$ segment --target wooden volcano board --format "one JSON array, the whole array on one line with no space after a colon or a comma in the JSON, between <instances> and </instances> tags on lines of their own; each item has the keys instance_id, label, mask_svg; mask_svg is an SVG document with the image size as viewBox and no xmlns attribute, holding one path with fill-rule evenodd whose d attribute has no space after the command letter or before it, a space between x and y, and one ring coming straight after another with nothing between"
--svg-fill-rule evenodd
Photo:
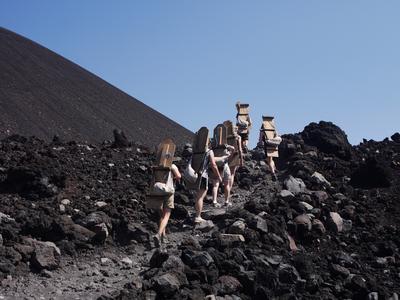
<instances>
[{"instance_id":1,"label":"wooden volcano board","mask_svg":"<svg viewBox=\"0 0 400 300\"><path fill-rule=\"evenodd\" d=\"M227 120L228 121L224 121L223 123L225 126L227 130L227 139L228 139L233 136L234 136L234 130L233 123L231 121Z\"/></svg>"},{"instance_id":2,"label":"wooden volcano board","mask_svg":"<svg viewBox=\"0 0 400 300\"><path fill-rule=\"evenodd\" d=\"M213 149L215 157L220 157L224 155L225 150L225 146L227 143L227 130L226 126L222 124L218 124L215 128L214 130L213 143Z\"/></svg>"},{"instance_id":3,"label":"wooden volcano board","mask_svg":"<svg viewBox=\"0 0 400 300\"><path fill-rule=\"evenodd\" d=\"M261 131L263 131L265 140L271 139L275 137L276 135L276 130L274 121L274 117L270 116L263 116L263 121ZM279 157L278 147L268 147L267 145L266 150L266 155L269 157Z\"/></svg>"},{"instance_id":4,"label":"wooden volcano board","mask_svg":"<svg viewBox=\"0 0 400 300\"><path fill-rule=\"evenodd\" d=\"M170 139L166 139L158 146L157 153L156 162L156 166L164 167L165 168L169 168L171 167L176 148L176 146L172 140Z\"/></svg>"},{"instance_id":5,"label":"wooden volcano board","mask_svg":"<svg viewBox=\"0 0 400 300\"><path fill-rule=\"evenodd\" d=\"M191 165L194 171L198 173L201 171L205 157L209 140L209 132L208 128L204 127L203 127L199 129L199 130L195 135L193 145L193 153L192 158Z\"/></svg>"},{"instance_id":6,"label":"wooden volcano board","mask_svg":"<svg viewBox=\"0 0 400 300\"><path fill-rule=\"evenodd\" d=\"M240 121L249 123L249 104L240 104L240 102L238 102L236 103L237 111L237 117ZM241 129L239 130L243 133L248 133L248 128L246 129Z\"/></svg>"},{"instance_id":7,"label":"wooden volcano board","mask_svg":"<svg viewBox=\"0 0 400 300\"><path fill-rule=\"evenodd\" d=\"M161 208L163 201L170 196L154 195L152 189L157 181L158 182L167 183L171 168L174 155L175 154L176 146L171 139L166 139L157 147L156 165L152 167L153 173L149 194L146 197L146 203L151 204L151 206L147 205L149 209L150 208Z\"/></svg>"}]
</instances>

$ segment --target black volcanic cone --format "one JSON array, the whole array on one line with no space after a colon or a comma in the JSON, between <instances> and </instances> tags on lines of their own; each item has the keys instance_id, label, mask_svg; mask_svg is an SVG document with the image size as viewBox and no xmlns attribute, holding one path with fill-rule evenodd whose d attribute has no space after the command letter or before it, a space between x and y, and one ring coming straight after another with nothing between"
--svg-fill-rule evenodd
<instances>
[{"instance_id":1,"label":"black volcanic cone","mask_svg":"<svg viewBox=\"0 0 400 300\"><path fill-rule=\"evenodd\" d=\"M106 139L112 139L114 128L124 131L128 139L149 146L157 145L163 137L172 137L177 144L182 144L192 140L192 133L188 130L134 98L121 91L93 74L53 52L25 38L0 27L0 139L12 134L33 135L48 140L57 134L61 139L92 142L100 142Z\"/></svg>"}]
</instances>

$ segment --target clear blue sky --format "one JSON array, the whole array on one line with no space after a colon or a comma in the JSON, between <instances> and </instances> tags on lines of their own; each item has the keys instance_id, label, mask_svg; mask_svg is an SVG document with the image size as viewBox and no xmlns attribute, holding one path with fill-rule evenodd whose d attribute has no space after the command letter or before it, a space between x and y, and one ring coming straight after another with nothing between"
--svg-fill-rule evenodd
<instances>
[{"instance_id":1,"label":"clear blue sky","mask_svg":"<svg viewBox=\"0 0 400 300\"><path fill-rule=\"evenodd\" d=\"M255 146L262 114L275 115L279 133L300 132L309 122L323 120L332 121L345 130L351 142L357 145L363 137L379 140L400 130L400 1L249 1L223 0L181 1L120 1L80 0L50 1L0 0L0 25L38 42L89 70L193 131L204 125L212 128L218 123L235 117L234 103L239 99L251 104L251 115L255 125L250 143Z\"/></svg>"}]
</instances>

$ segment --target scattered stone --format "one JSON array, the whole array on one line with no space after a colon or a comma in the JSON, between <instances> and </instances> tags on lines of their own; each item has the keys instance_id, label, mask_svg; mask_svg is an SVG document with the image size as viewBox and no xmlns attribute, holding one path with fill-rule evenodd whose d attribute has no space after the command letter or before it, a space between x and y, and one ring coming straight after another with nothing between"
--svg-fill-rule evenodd
<instances>
[{"instance_id":1,"label":"scattered stone","mask_svg":"<svg viewBox=\"0 0 400 300\"><path fill-rule=\"evenodd\" d=\"M107 203L103 201L99 201L95 203L96 206L101 208L102 207L107 206Z\"/></svg>"},{"instance_id":2,"label":"scattered stone","mask_svg":"<svg viewBox=\"0 0 400 300\"><path fill-rule=\"evenodd\" d=\"M350 271L346 268L337 264L331 264L330 267L331 271L333 275L340 276L346 278L350 275Z\"/></svg>"},{"instance_id":3,"label":"scattered stone","mask_svg":"<svg viewBox=\"0 0 400 300\"><path fill-rule=\"evenodd\" d=\"M242 220L236 220L229 228L229 233L234 234L243 234L246 228L246 223Z\"/></svg>"},{"instance_id":4,"label":"scattered stone","mask_svg":"<svg viewBox=\"0 0 400 300\"><path fill-rule=\"evenodd\" d=\"M193 268L203 267L207 267L213 263L215 262L208 252L203 251L199 251L185 250L182 254L182 258L183 262Z\"/></svg>"},{"instance_id":5,"label":"scattered stone","mask_svg":"<svg viewBox=\"0 0 400 300\"><path fill-rule=\"evenodd\" d=\"M242 288L242 286L238 279L232 276L225 275L218 278L217 284L216 286L218 291L218 295L228 295L233 294L239 292Z\"/></svg>"},{"instance_id":6,"label":"scattered stone","mask_svg":"<svg viewBox=\"0 0 400 300\"><path fill-rule=\"evenodd\" d=\"M153 254L151 258L149 263L151 268L160 268L164 262L168 259L169 256L167 252L161 251L160 249L156 249Z\"/></svg>"},{"instance_id":7,"label":"scattered stone","mask_svg":"<svg viewBox=\"0 0 400 300\"><path fill-rule=\"evenodd\" d=\"M50 242L43 242L31 239L25 240L29 242L34 246L34 252L31 259L31 262L34 267L40 270L44 269L51 270L58 268L60 260L61 253L58 247L54 243Z\"/></svg>"},{"instance_id":8,"label":"scattered stone","mask_svg":"<svg viewBox=\"0 0 400 300\"><path fill-rule=\"evenodd\" d=\"M290 175L284 182L284 185L288 191L295 195L306 192L306 186L302 179L298 178L296 178Z\"/></svg>"},{"instance_id":9,"label":"scattered stone","mask_svg":"<svg viewBox=\"0 0 400 300\"><path fill-rule=\"evenodd\" d=\"M308 211L309 211L313 210L313 206L306 202L300 201L300 204Z\"/></svg>"},{"instance_id":10,"label":"scattered stone","mask_svg":"<svg viewBox=\"0 0 400 300\"><path fill-rule=\"evenodd\" d=\"M323 175L317 172L314 172L311 176L311 177L316 183L327 186L331 186L331 183L327 180L326 179Z\"/></svg>"},{"instance_id":11,"label":"scattered stone","mask_svg":"<svg viewBox=\"0 0 400 300\"><path fill-rule=\"evenodd\" d=\"M241 243L245 242L245 238L240 234L220 234L219 239L218 238L220 246L225 247L231 247Z\"/></svg>"},{"instance_id":12,"label":"scattered stone","mask_svg":"<svg viewBox=\"0 0 400 300\"><path fill-rule=\"evenodd\" d=\"M12 218L8 215L1 212L0 213L0 224L4 222L6 223L13 222L16 220Z\"/></svg>"},{"instance_id":13,"label":"scattered stone","mask_svg":"<svg viewBox=\"0 0 400 300\"><path fill-rule=\"evenodd\" d=\"M130 258L126 257L124 257L121 261L122 265L126 268L132 268L133 264L133 262Z\"/></svg>"},{"instance_id":14,"label":"scattered stone","mask_svg":"<svg viewBox=\"0 0 400 300\"><path fill-rule=\"evenodd\" d=\"M327 220L327 228L336 233L342 232L343 230L343 220L339 214L335 212L330 212L328 217Z\"/></svg>"},{"instance_id":15,"label":"scattered stone","mask_svg":"<svg viewBox=\"0 0 400 300\"><path fill-rule=\"evenodd\" d=\"M275 267L281 265L279 264L283 261L283 257L279 255L272 255L274 256L266 257L265 259L268 263Z\"/></svg>"},{"instance_id":16,"label":"scattered stone","mask_svg":"<svg viewBox=\"0 0 400 300\"><path fill-rule=\"evenodd\" d=\"M178 278L177 274L168 273L157 277L154 281L154 286L157 293L164 296L165 297L171 296L178 292L181 285L187 283L187 281L182 283Z\"/></svg>"},{"instance_id":17,"label":"scattered stone","mask_svg":"<svg viewBox=\"0 0 400 300\"><path fill-rule=\"evenodd\" d=\"M204 218L208 220L216 221L221 220L225 218L226 210L223 208L213 208L215 209L206 210L202 213Z\"/></svg>"},{"instance_id":18,"label":"scattered stone","mask_svg":"<svg viewBox=\"0 0 400 300\"><path fill-rule=\"evenodd\" d=\"M318 219L314 219L312 222L312 229L318 233L320 234L324 234L326 231L324 224Z\"/></svg>"},{"instance_id":19,"label":"scattered stone","mask_svg":"<svg viewBox=\"0 0 400 300\"><path fill-rule=\"evenodd\" d=\"M343 219L343 232L348 232L352 230L352 222L351 220L347 220Z\"/></svg>"},{"instance_id":20,"label":"scattered stone","mask_svg":"<svg viewBox=\"0 0 400 300\"><path fill-rule=\"evenodd\" d=\"M310 218L307 214L303 214L298 216L294 219L294 221L297 226L298 230L301 229L299 230L303 232L310 231L312 228L312 224Z\"/></svg>"},{"instance_id":21,"label":"scattered stone","mask_svg":"<svg viewBox=\"0 0 400 300\"><path fill-rule=\"evenodd\" d=\"M300 278L300 276L298 272L295 267L287 264L280 264L278 269L279 279L280 282L288 284L293 284L297 282Z\"/></svg>"},{"instance_id":22,"label":"scattered stone","mask_svg":"<svg viewBox=\"0 0 400 300\"><path fill-rule=\"evenodd\" d=\"M44 269L40 272L40 274L41 276L47 278L51 278L53 277L53 273L51 271Z\"/></svg>"},{"instance_id":23,"label":"scattered stone","mask_svg":"<svg viewBox=\"0 0 400 300\"><path fill-rule=\"evenodd\" d=\"M104 258L104 257L100 259L101 263L102 266L106 266L111 265L111 260L108 258Z\"/></svg>"},{"instance_id":24,"label":"scattered stone","mask_svg":"<svg viewBox=\"0 0 400 300\"><path fill-rule=\"evenodd\" d=\"M62 201L61 199L61 204L65 206L67 206L71 204L71 201L68 199L63 199Z\"/></svg>"},{"instance_id":25,"label":"scattered stone","mask_svg":"<svg viewBox=\"0 0 400 300\"><path fill-rule=\"evenodd\" d=\"M376 292L370 292L367 296L367 300L379 300L379 294Z\"/></svg>"},{"instance_id":26,"label":"scattered stone","mask_svg":"<svg viewBox=\"0 0 400 300\"><path fill-rule=\"evenodd\" d=\"M329 197L329 195L324 191L313 191L311 194L313 198L313 199L317 201L317 203L321 204L325 202Z\"/></svg>"},{"instance_id":27,"label":"scattered stone","mask_svg":"<svg viewBox=\"0 0 400 300\"><path fill-rule=\"evenodd\" d=\"M263 233L268 233L268 226L267 222L262 216L258 215L254 217L254 225L257 230Z\"/></svg>"},{"instance_id":28,"label":"scattered stone","mask_svg":"<svg viewBox=\"0 0 400 300\"><path fill-rule=\"evenodd\" d=\"M196 224L194 228L196 230L202 231L203 232L207 232L212 230L213 228L214 230L214 224L211 220L207 220Z\"/></svg>"},{"instance_id":29,"label":"scattered stone","mask_svg":"<svg viewBox=\"0 0 400 300\"><path fill-rule=\"evenodd\" d=\"M288 190L284 190L286 189L282 190L281 191L279 195L280 197L284 199L289 198L294 198L294 194Z\"/></svg>"},{"instance_id":30,"label":"scattered stone","mask_svg":"<svg viewBox=\"0 0 400 300\"><path fill-rule=\"evenodd\" d=\"M293 238L288 234L287 233L287 237L289 242L289 249L292 251L297 251L299 250Z\"/></svg>"},{"instance_id":31,"label":"scattered stone","mask_svg":"<svg viewBox=\"0 0 400 300\"><path fill-rule=\"evenodd\" d=\"M397 293L393 293L392 296L387 300L399 300L399 297Z\"/></svg>"}]
</instances>

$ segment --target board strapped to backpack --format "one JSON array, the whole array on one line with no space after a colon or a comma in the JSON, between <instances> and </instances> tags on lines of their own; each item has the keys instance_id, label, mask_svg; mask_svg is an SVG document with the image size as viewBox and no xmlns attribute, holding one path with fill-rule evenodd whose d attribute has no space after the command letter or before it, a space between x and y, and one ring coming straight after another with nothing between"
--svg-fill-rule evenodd
<instances>
[{"instance_id":1,"label":"board strapped to backpack","mask_svg":"<svg viewBox=\"0 0 400 300\"><path fill-rule=\"evenodd\" d=\"M193 151L191 159L190 164L194 172L199 176L195 183L185 182L187 188L193 190L199 188L201 180L201 176L204 168L204 164L206 157L208 148L209 138L209 131L207 127L201 127L196 133L194 137L193 146Z\"/></svg>"},{"instance_id":2,"label":"board strapped to backpack","mask_svg":"<svg viewBox=\"0 0 400 300\"><path fill-rule=\"evenodd\" d=\"M242 104L238 101L236 104L237 112L237 124L240 135L242 133L244 134L249 132L249 128L251 127L251 123L249 115L249 104Z\"/></svg>"},{"instance_id":3,"label":"board strapped to backpack","mask_svg":"<svg viewBox=\"0 0 400 300\"><path fill-rule=\"evenodd\" d=\"M214 155L215 157L219 157L224 156L227 142L227 129L225 125L223 124L219 124L214 128L213 142L212 149L213 147Z\"/></svg>"},{"instance_id":4,"label":"board strapped to backpack","mask_svg":"<svg viewBox=\"0 0 400 300\"><path fill-rule=\"evenodd\" d=\"M243 156L240 143L239 138L235 133L235 129L233 123L228 120L223 123L227 129L227 144L234 147L235 149L235 153L232 158L228 161L229 167L243 166Z\"/></svg>"},{"instance_id":5,"label":"board strapped to backpack","mask_svg":"<svg viewBox=\"0 0 400 300\"><path fill-rule=\"evenodd\" d=\"M261 131L263 135L263 139L265 147L266 156L271 157L279 157L278 146L276 145L271 145L266 141L273 139L277 136L275 124L273 116L262 116L262 125L260 131Z\"/></svg>"},{"instance_id":6,"label":"board strapped to backpack","mask_svg":"<svg viewBox=\"0 0 400 300\"><path fill-rule=\"evenodd\" d=\"M171 168L174 155L175 154L176 146L172 140L168 138L161 143L157 146L156 162L152 169L153 173L149 191L148 195L146 197L146 206L149 208L158 208L166 198L170 197L170 195L158 195L154 189L156 183L167 184L171 172Z\"/></svg>"}]
</instances>

